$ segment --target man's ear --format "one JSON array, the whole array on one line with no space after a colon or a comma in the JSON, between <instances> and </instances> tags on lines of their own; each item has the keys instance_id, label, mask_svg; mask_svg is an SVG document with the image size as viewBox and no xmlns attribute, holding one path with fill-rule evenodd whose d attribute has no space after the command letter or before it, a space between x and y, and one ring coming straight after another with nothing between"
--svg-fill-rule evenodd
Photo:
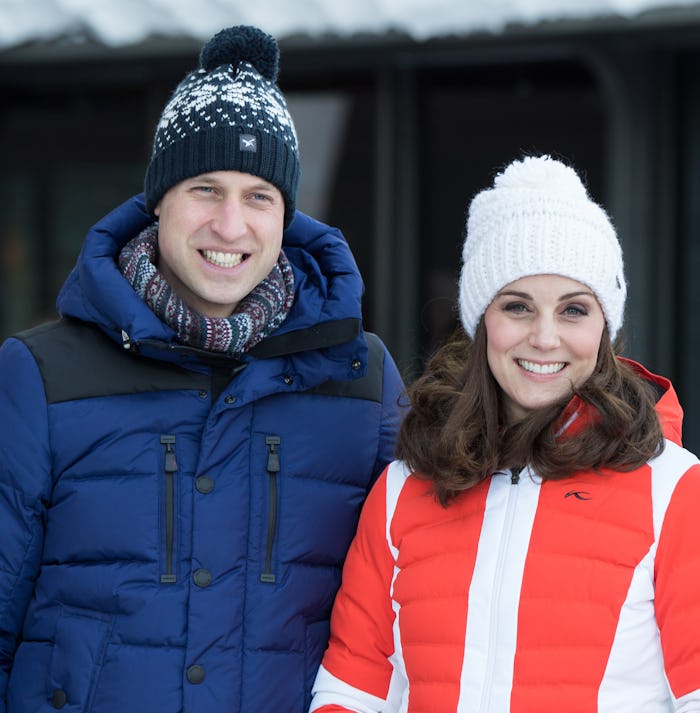
<instances>
[{"instance_id":1,"label":"man's ear","mask_svg":"<svg viewBox=\"0 0 700 713\"><path fill-rule=\"evenodd\" d=\"M159 216L160 212L160 201L155 207L153 211L153 214L157 217Z\"/></svg>"}]
</instances>

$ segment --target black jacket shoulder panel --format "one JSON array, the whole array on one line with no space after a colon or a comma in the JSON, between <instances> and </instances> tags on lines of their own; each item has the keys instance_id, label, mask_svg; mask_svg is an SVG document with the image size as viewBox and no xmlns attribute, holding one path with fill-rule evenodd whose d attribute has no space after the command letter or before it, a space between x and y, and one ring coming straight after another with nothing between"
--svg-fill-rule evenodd
<instances>
[{"instance_id":1,"label":"black jacket shoulder panel","mask_svg":"<svg viewBox=\"0 0 700 713\"><path fill-rule=\"evenodd\" d=\"M383 377L385 352L383 343L378 336L370 332L365 332L368 349L368 362L366 374L358 379L345 381L328 381L312 389L311 393L324 395L363 399L381 403L383 392Z\"/></svg>"},{"instance_id":2,"label":"black jacket shoulder panel","mask_svg":"<svg viewBox=\"0 0 700 713\"><path fill-rule=\"evenodd\" d=\"M156 362L129 352L100 331L97 327L79 321L61 319L38 326L15 335L33 354L43 378L48 403L56 403L78 399L128 394L187 389L209 389L211 385L209 375L190 371L164 362Z\"/></svg>"},{"instance_id":3,"label":"black jacket shoulder panel","mask_svg":"<svg viewBox=\"0 0 700 713\"><path fill-rule=\"evenodd\" d=\"M59 319L13 335L25 344L34 357L41 372L48 404L73 400L139 393L187 389L207 390L212 388L211 377L163 362L156 362L128 351L105 335L97 327L75 320ZM367 332L368 362L366 374L358 379L343 381L328 381L310 390L312 394L362 399L381 403L383 389L384 345L375 334Z\"/></svg>"}]
</instances>

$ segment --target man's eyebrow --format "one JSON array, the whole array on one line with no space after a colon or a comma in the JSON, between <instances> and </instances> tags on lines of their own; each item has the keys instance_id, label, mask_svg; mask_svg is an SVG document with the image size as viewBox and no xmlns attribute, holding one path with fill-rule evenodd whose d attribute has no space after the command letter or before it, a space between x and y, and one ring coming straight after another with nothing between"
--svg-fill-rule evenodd
<instances>
[{"instance_id":1,"label":"man's eyebrow","mask_svg":"<svg viewBox=\"0 0 700 713\"><path fill-rule=\"evenodd\" d=\"M198 183L206 183L212 185L223 185L223 182L218 178L212 175L206 173L191 177L185 180ZM271 183L259 177L252 177L256 180L248 187L254 190L259 189L274 190L276 187Z\"/></svg>"},{"instance_id":2,"label":"man's eyebrow","mask_svg":"<svg viewBox=\"0 0 700 713\"><path fill-rule=\"evenodd\" d=\"M251 188L263 188L269 190L274 190L276 187L272 184L268 182L263 179L262 179L252 185Z\"/></svg>"},{"instance_id":3,"label":"man's eyebrow","mask_svg":"<svg viewBox=\"0 0 700 713\"><path fill-rule=\"evenodd\" d=\"M213 184L214 183L218 183L217 179L212 176L208 174L200 174L200 175L189 177L187 180L191 182L209 183Z\"/></svg>"}]
</instances>

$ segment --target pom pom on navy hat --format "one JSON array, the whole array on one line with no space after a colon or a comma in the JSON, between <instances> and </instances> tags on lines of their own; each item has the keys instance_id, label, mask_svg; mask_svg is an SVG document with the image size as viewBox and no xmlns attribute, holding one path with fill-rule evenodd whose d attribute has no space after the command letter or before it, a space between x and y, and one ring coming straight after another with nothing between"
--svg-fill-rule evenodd
<instances>
[{"instance_id":1,"label":"pom pom on navy hat","mask_svg":"<svg viewBox=\"0 0 700 713\"><path fill-rule=\"evenodd\" d=\"M496 294L507 284L526 276L540 274L558 274L585 284L595 293L605 315L611 338L615 338L622 324L626 292L622 251L613 226L606 212L592 200L574 169L548 156L531 156L513 162L495 178L493 187L483 190L474 197L469 207L459 286L459 302L461 321L468 335L473 338L479 321Z\"/></svg>"},{"instance_id":2,"label":"pom pom on navy hat","mask_svg":"<svg viewBox=\"0 0 700 713\"><path fill-rule=\"evenodd\" d=\"M223 64L230 64L237 66L239 62L248 62L266 79L273 82L277 81L279 69L279 51L275 39L270 35L255 27L249 26L240 26L223 29L204 45L200 53L200 67L206 71L211 71Z\"/></svg>"},{"instance_id":3,"label":"pom pom on navy hat","mask_svg":"<svg viewBox=\"0 0 700 713\"><path fill-rule=\"evenodd\" d=\"M295 127L282 93L276 83L279 70L279 48L273 37L253 26L235 26L220 31L205 44L200 53L200 66L182 80L166 105L155 131L153 148L145 178L146 207L152 214L163 195L172 187L184 180L204 173L222 170L236 170L261 177L279 189L285 201L285 226L293 220L300 170L298 144Z\"/></svg>"}]
</instances>

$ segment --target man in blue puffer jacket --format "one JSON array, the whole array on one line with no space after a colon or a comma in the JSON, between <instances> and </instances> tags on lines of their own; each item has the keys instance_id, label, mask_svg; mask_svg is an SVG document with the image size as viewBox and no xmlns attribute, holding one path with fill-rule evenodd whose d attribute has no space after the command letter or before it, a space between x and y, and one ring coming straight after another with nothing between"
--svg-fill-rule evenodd
<instances>
[{"instance_id":1,"label":"man in blue puffer jacket","mask_svg":"<svg viewBox=\"0 0 700 713\"><path fill-rule=\"evenodd\" d=\"M90 230L78 261L57 299L60 319L5 340L0 354L0 713L25 713L60 709L99 713L300 713L309 707L310 688L327 642L329 612L340 581L341 568L366 492L390 459L400 416L401 379L382 342L361 327L361 279L346 242L338 232L294 210L299 167L295 130L276 80L279 56L275 40L255 28L237 26L218 33L202 50L199 67L177 87L158 123L143 196L127 201Z\"/></svg>"}]
</instances>

